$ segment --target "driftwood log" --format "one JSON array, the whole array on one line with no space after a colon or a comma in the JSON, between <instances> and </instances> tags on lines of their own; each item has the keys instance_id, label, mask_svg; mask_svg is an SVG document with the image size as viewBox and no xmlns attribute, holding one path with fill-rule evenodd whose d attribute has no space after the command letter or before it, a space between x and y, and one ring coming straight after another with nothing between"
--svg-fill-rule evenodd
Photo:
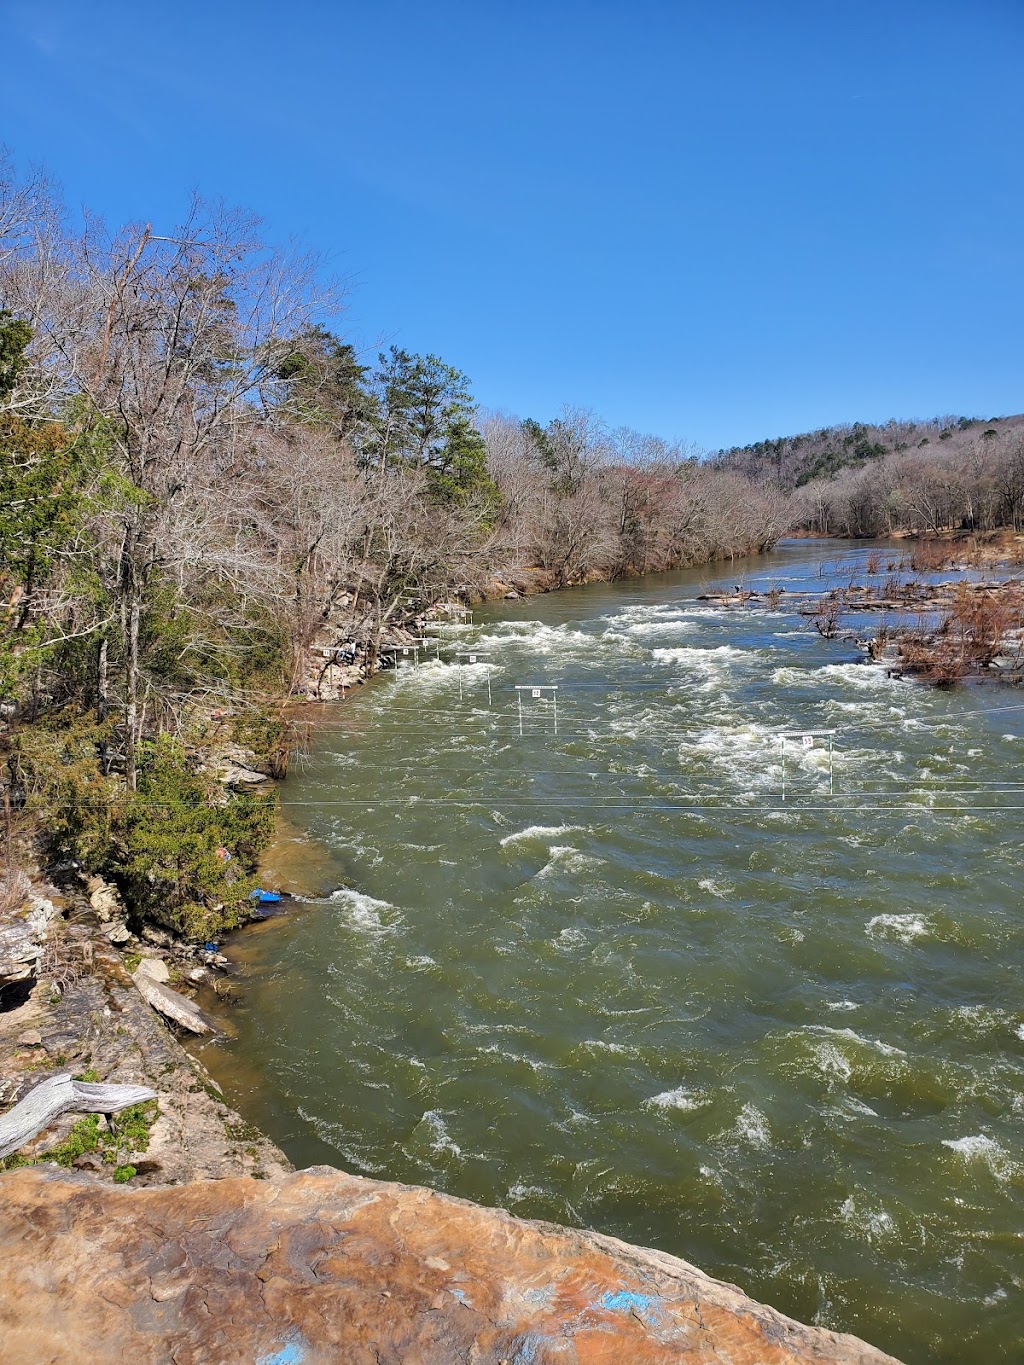
<instances>
[{"instance_id":1,"label":"driftwood log","mask_svg":"<svg viewBox=\"0 0 1024 1365\"><path fill-rule=\"evenodd\" d=\"M27 1143L63 1113L72 1112L111 1114L133 1105L158 1098L156 1092L145 1086L96 1084L75 1080L71 1074L59 1074L42 1082L0 1118L0 1158L7 1156Z\"/></svg>"}]
</instances>

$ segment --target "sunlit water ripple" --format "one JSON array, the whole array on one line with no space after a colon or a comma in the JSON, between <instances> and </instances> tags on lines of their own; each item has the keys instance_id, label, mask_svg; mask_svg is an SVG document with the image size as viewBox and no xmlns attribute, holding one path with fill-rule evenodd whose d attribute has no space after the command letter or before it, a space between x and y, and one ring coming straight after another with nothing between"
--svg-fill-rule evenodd
<instances>
[{"instance_id":1,"label":"sunlit water ripple","mask_svg":"<svg viewBox=\"0 0 1024 1365\"><path fill-rule=\"evenodd\" d=\"M488 608L460 638L493 657L491 710L482 666L459 670L436 660L377 682L344 708L324 711L313 755L284 788L288 817L331 850L344 890L305 905L235 946L248 968L247 1005L231 1014L238 1038L206 1049L205 1057L236 1103L301 1165L324 1161L375 1176L419 1182L531 1216L586 1225L674 1252L800 1318L859 1333L910 1362L1020 1360L1022 1352L1024 1043L1019 816L1024 696L988 688L946 694L891 680L849 644L821 640L792 609L723 609L695 600L708 582L819 586L857 576L863 547L797 544L730 570L666 575ZM832 795L826 744L787 743L787 802L780 801L780 730L836 730ZM558 737L549 694L525 699L521 738L513 684L558 684Z\"/></svg>"}]
</instances>

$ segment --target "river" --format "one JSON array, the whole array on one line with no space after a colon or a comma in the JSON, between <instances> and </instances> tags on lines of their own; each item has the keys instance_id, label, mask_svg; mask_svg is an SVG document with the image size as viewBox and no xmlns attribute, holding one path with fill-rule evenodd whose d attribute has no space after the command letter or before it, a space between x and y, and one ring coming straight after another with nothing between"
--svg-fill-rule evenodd
<instances>
[{"instance_id":1,"label":"river","mask_svg":"<svg viewBox=\"0 0 1024 1365\"><path fill-rule=\"evenodd\" d=\"M1024 1356L1024 1142L1024 1021L1020 827L1024 694L990 686L944 692L890 679L852 644L821 639L791 607L728 609L697 600L712 585L815 587L864 578L864 545L801 541L757 559L488 606L434 659L375 680L346 705L322 710L313 749L282 789L292 863L316 860L306 879L344 886L236 939L246 1001L230 1015L233 1038L205 1047L204 1059L236 1106L301 1165L324 1162L375 1177L421 1183L528 1216L587 1226L675 1253L800 1319L854 1332L910 1362L1018 1361ZM781 731L828 732L786 741L786 800L781 799ZM460 671L451 660L455 648L490 656ZM559 688L522 694L522 735L515 685Z\"/></svg>"}]
</instances>

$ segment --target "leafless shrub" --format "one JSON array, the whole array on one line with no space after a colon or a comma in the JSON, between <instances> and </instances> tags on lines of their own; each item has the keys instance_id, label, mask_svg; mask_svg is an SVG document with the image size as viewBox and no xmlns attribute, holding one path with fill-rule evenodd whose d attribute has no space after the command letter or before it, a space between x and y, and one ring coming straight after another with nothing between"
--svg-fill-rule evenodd
<instances>
[{"instance_id":1,"label":"leafless shrub","mask_svg":"<svg viewBox=\"0 0 1024 1365\"><path fill-rule=\"evenodd\" d=\"M0 874L0 916L6 915L20 908L26 901L31 891L31 881L24 871L11 867Z\"/></svg>"},{"instance_id":2,"label":"leafless shrub","mask_svg":"<svg viewBox=\"0 0 1024 1365\"><path fill-rule=\"evenodd\" d=\"M973 590L965 583L957 588L956 598L934 631L919 628L906 631L900 639L900 656L905 668L938 686L950 686L963 679L982 674L1008 647L1008 632L1020 630L1024 622L1024 599L1020 591L1004 591L998 594Z\"/></svg>"},{"instance_id":3,"label":"leafless shrub","mask_svg":"<svg viewBox=\"0 0 1024 1365\"><path fill-rule=\"evenodd\" d=\"M917 572L935 572L947 566L952 558L951 549L952 543L925 539L920 539L913 547L910 558L910 567Z\"/></svg>"},{"instance_id":4,"label":"leafless shrub","mask_svg":"<svg viewBox=\"0 0 1024 1365\"><path fill-rule=\"evenodd\" d=\"M86 963L82 945L72 941L59 925L52 924L38 964L38 976L48 983L54 995L61 996L81 979Z\"/></svg>"},{"instance_id":5,"label":"leafless shrub","mask_svg":"<svg viewBox=\"0 0 1024 1365\"><path fill-rule=\"evenodd\" d=\"M837 635L840 627L844 603L843 595L838 591L833 591L825 596L819 604L813 618L815 627L818 632L823 638L832 639Z\"/></svg>"},{"instance_id":6,"label":"leafless shrub","mask_svg":"<svg viewBox=\"0 0 1024 1365\"><path fill-rule=\"evenodd\" d=\"M868 554L865 563L865 570L867 574L872 575L878 574L880 570L880 556L877 551L873 551Z\"/></svg>"}]
</instances>

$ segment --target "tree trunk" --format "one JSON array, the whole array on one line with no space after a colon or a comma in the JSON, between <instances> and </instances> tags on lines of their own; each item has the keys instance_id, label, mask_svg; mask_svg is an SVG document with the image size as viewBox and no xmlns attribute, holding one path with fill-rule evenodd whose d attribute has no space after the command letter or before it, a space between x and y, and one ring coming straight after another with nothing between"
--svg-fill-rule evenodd
<instances>
[{"instance_id":1,"label":"tree trunk","mask_svg":"<svg viewBox=\"0 0 1024 1365\"><path fill-rule=\"evenodd\" d=\"M126 664L126 704L125 713L126 735L126 779L129 790L135 791L137 787L137 740L139 677L139 639L141 606L133 583L129 613Z\"/></svg>"},{"instance_id":2,"label":"tree trunk","mask_svg":"<svg viewBox=\"0 0 1024 1365\"><path fill-rule=\"evenodd\" d=\"M105 720L107 714L109 698L108 669L108 639L104 635L99 644L97 662L97 714L100 721Z\"/></svg>"}]
</instances>

